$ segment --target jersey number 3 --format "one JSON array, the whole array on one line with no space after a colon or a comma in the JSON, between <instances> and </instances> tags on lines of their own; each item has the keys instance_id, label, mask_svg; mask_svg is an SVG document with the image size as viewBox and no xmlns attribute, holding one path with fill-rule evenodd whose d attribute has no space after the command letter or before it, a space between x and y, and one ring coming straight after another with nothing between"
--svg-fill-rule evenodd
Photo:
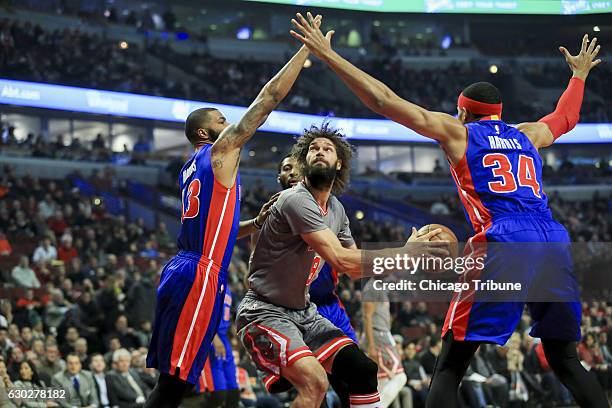
<instances>
[{"instance_id":1,"label":"jersey number 3","mask_svg":"<svg viewBox=\"0 0 612 408\"><path fill-rule=\"evenodd\" d=\"M201 184L199 179L193 179L187 188L183 190L182 199L182 209L181 224L186 219L194 218L198 216L199 212L200 202L199 197Z\"/></svg>"},{"instance_id":2,"label":"jersey number 3","mask_svg":"<svg viewBox=\"0 0 612 408\"><path fill-rule=\"evenodd\" d=\"M509 159L505 154L497 153L493 153L483 156L483 166L487 168L491 167L494 176L501 179L488 182L489 189L493 192L498 193L510 193L517 190L517 179L518 181L518 186L530 188L536 197L541 198L541 187L538 182L533 158L523 155L519 155L518 170L516 177L512 171L512 165Z\"/></svg>"}]
</instances>

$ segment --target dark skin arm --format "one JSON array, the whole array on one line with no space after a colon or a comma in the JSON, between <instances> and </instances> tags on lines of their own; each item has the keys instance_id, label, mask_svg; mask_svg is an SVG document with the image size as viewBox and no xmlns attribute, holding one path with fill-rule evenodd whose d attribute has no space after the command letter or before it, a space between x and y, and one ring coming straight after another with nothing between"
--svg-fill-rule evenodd
<instances>
[{"instance_id":1,"label":"dark skin arm","mask_svg":"<svg viewBox=\"0 0 612 408\"><path fill-rule=\"evenodd\" d=\"M269 115L287 95L301 71L310 52L304 45L279 72L265 85L256 98L248 108L245 114L238 123L229 125L219 136L213 145L211 153L212 166L215 177L221 184L228 188L232 187L237 174L241 148L248 142L255 132L265 121ZM320 16L317 16L316 24L320 24Z\"/></svg>"},{"instance_id":2,"label":"dark skin arm","mask_svg":"<svg viewBox=\"0 0 612 408\"><path fill-rule=\"evenodd\" d=\"M298 13L297 18L291 21L299 32L291 31L292 36L298 39L315 55L330 67L365 105L373 111L387 118L403 125L422 135L438 141L454 163L458 162L462 157L466 147L467 131L460 120L444 113L429 111L400 97L385 84L355 66L335 52L331 46L331 41L334 31L329 31L325 36L318 27L312 24L312 15L307 12L307 19Z\"/></svg>"},{"instance_id":3,"label":"dark skin arm","mask_svg":"<svg viewBox=\"0 0 612 408\"><path fill-rule=\"evenodd\" d=\"M258 215L253 219L244 221L240 221L238 233L238 239L240 239L253 234L257 231L259 231L255 224L255 220L260 227L261 227L267 218L269 214L270 209L277 200L280 195L280 192L278 192L272 196L269 201L264 204L261 209Z\"/></svg>"}]
</instances>

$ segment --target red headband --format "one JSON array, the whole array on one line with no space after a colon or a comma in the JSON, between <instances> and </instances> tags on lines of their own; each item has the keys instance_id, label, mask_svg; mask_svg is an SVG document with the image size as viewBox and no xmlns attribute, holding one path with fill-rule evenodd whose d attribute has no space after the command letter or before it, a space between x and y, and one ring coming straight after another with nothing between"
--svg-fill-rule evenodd
<instances>
[{"instance_id":1,"label":"red headband","mask_svg":"<svg viewBox=\"0 0 612 408\"><path fill-rule=\"evenodd\" d=\"M464 108L468 111L474 114L481 115L496 115L501 117L503 103L494 104L486 103L477 101L465 96L461 93L458 99L458 103L457 104L459 108Z\"/></svg>"}]
</instances>

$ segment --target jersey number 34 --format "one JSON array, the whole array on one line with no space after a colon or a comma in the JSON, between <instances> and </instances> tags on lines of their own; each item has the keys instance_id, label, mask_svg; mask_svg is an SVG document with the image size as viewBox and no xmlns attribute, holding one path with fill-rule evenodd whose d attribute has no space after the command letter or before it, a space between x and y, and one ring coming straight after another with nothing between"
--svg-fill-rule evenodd
<instances>
[{"instance_id":1,"label":"jersey number 34","mask_svg":"<svg viewBox=\"0 0 612 408\"><path fill-rule=\"evenodd\" d=\"M530 188L536 197L541 198L541 187L538 181L533 158L525 155L519 155L518 166L518 170L515 175L513 171L512 164L506 154L496 153L485 154L482 160L483 167L492 169L493 176L498 179L488 182L488 186L491 191L497 193L509 193L517 191L517 186Z\"/></svg>"}]
</instances>

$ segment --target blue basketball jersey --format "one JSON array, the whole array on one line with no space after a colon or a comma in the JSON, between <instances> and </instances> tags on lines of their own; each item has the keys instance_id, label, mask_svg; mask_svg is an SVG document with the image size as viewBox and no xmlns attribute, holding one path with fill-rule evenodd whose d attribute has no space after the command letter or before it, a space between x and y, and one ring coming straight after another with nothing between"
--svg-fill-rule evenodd
<instances>
[{"instance_id":1,"label":"blue basketball jersey","mask_svg":"<svg viewBox=\"0 0 612 408\"><path fill-rule=\"evenodd\" d=\"M490 117L480 121L465 124L468 131L466 155L455 166L451 166L451 172L458 189L459 195L468 217L475 231L480 231L488 226L494 218L506 215L525 213L546 216L550 216L547 199L542 187L542 159L526 135L495 117Z\"/></svg>"},{"instance_id":2,"label":"blue basketball jersey","mask_svg":"<svg viewBox=\"0 0 612 408\"><path fill-rule=\"evenodd\" d=\"M211 155L212 145L205 145L192 156L182 168L179 177L182 205L181 224L178 239L178 247L182 250L199 253L211 260L225 271L229 264L236 239L239 225L240 205L240 178L238 173L234 186L228 189L215 179L211 164Z\"/></svg>"},{"instance_id":3,"label":"blue basketball jersey","mask_svg":"<svg viewBox=\"0 0 612 408\"><path fill-rule=\"evenodd\" d=\"M331 266L331 265L323 261L324 263L320 270L316 279L311 284L309 290L310 301L315 303L317 305L338 301L336 294L336 289L338 282L338 278L337 274Z\"/></svg>"}]
</instances>

